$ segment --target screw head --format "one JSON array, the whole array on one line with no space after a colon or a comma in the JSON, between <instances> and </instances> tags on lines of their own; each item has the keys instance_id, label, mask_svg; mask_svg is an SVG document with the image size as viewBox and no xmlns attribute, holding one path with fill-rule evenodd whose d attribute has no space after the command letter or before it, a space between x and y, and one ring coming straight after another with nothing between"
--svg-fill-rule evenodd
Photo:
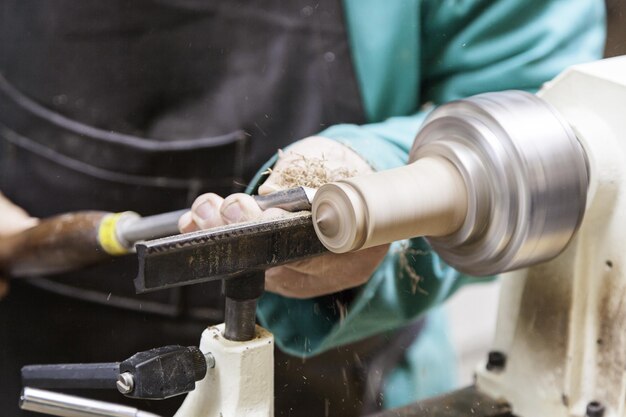
<instances>
[{"instance_id":1,"label":"screw head","mask_svg":"<svg viewBox=\"0 0 626 417\"><path fill-rule=\"evenodd\" d=\"M603 404L598 401L592 401L587 404L585 417L603 417L605 410L605 408Z\"/></svg>"},{"instance_id":2,"label":"screw head","mask_svg":"<svg viewBox=\"0 0 626 417\"><path fill-rule=\"evenodd\" d=\"M204 354L204 357L206 361L207 368L214 368L216 363L215 358L212 354L211 352L208 352Z\"/></svg>"},{"instance_id":3,"label":"screw head","mask_svg":"<svg viewBox=\"0 0 626 417\"><path fill-rule=\"evenodd\" d=\"M118 376L118 379L116 383L117 388L119 392L123 394L127 394L133 391L134 385L134 380L133 375L129 372L124 372Z\"/></svg>"},{"instance_id":4,"label":"screw head","mask_svg":"<svg viewBox=\"0 0 626 417\"><path fill-rule=\"evenodd\" d=\"M506 362L506 356L503 352L497 351L492 351L488 353L488 360L486 365L486 369L490 371L496 371L504 369Z\"/></svg>"}]
</instances>

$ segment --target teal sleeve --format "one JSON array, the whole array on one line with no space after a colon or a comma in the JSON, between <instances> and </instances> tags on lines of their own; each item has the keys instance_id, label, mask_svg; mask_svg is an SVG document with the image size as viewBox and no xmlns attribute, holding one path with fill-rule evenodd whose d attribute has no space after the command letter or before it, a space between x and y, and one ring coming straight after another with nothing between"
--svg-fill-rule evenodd
<instances>
[{"instance_id":1,"label":"teal sleeve","mask_svg":"<svg viewBox=\"0 0 626 417\"><path fill-rule=\"evenodd\" d=\"M446 312L443 307L439 306L430 310L428 316L417 340L406 349L404 357L396 367L389 373L383 386L383 403L385 409L401 407L413 402L443 394L453 389L456 378L456 356L448 332Z\"/></svg>"},{"instance_id":2,"label":"teal sleeve","mask_svg":"<svg viewBox=\"0 0 626 417\"><path fill-rule=\"evenodd\" d=\"M432 102L436 104L482 92L514 88L536 90L543 82L552 78L569 65L600 58L604 41L604 9L601 1L593 0L566 1L562 0L523 1L519 0L423 0L418 17L421 27L422 56L420 68L423 96L419 102ZM442 302L464 283L477 279L464 276L442 262L422 238L408 241L395 243L381 265L366 284L350 292L307 300L288 299L274 294L266 294L259 303L259 318L275 335L277 343L282 349L297 355L310 355L375 334L396 329L414 320L429 308ZM415 135L427 113L416 109L413 115L391 118L379 123L364 125L336 125L319 134L337 140L359 153L377 170L387 169L404 164ZM359 35L353 32L352 36L377 36L364 31ZM370 28L370 32L385 31L386 27ZM366 60L354 58L359 71L358 63ZM367 80L368 76L361 74L360 80Z\"/></svg>"},{"instance_id":3,"label":"teal sleeve","mask_svg":"<svg viewBox=\"0 0 626 417\"><path fill-rule=\"evenodd\" d=\"M478 0L426 0L422 11L423 33L423 99L437 104L487 91L511 89L536 90L544 82L553 78L568 66L602 58L606 32L604 2L593 0Z\"/></svg>"}]
</instances>

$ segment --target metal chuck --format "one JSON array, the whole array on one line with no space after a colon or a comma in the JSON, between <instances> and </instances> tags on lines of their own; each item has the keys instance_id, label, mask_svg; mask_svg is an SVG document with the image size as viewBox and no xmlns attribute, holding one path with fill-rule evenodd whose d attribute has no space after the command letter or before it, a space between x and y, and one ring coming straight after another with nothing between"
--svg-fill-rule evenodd
<instances>
[{"instance_id":1,"label":"metal chuck","mask_svg":"<svg viewBox=\"0 0 626 417\"><path fill-rule=\"evenodd\" d=\"M553 258L565 248L580 224L585 210L589 175L586 154L571 128L551 105L534 95L519 90L484 94L442 105L431 113L417 136L410 154L410 164L404 167L340 181L320 187L315 197L312 210L314 226L318 237L329 250L339 253L362 249L402 239L424 236L442 259L462 272L474 275L489 275L523 267Z\"/></svg>"}]
</instances>

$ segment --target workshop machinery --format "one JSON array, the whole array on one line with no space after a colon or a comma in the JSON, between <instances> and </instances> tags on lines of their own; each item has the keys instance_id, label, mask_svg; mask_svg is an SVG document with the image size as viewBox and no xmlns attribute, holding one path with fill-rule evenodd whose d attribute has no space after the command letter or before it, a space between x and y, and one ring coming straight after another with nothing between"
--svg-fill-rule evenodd
<instances>
[{"instance_id":1,"label":"workshop machinery","mask_svg":"<svg viewBox=\"0 0 626 417\"><path fill-rule=\"evenodd\" d=\"M537 95L516 91L483 94L441 106L433 111L416 137L408 166L324 185L316 192L311 210L276 219L233 225L139 243L137 249L140 268L135 284L139 293L223 278L226 300L226 323L204 330L197 356L204 358L204 377L196 382L176 416L181 417L271 416L273 412L272 334L254 324L255 304L263 289L263 271L269 267L331 251L341 253L422 235L441 258L465 274L484 275L513 271L504 275L494 349L477 369L476 385L400 409L383 412L378 416L566 416L611 417L626 416L626 278L621 253L626 226L626 192L623 179L626 172L626 58L616 58L572 67L544 86ZM26 388L22 400L23 407L59 415L128 415L132 414L64 414L59 400L45 408L46 391ZM117 388L124 393L132 379L116 368ZM76 405L75 396L63 400Z\"/></svg>"},{"instance_id":2,"label":"workshop machinery","mask_svg":"<svg viewBox=\"0 0 626 417\"><path fill-rule=\"evenodd\" d=\"M166 213L143 217L136 213L130 211L115 213L100 211L81 211L62 214L45 219L21 233L5 237L0 240L0 268L13 277L54 274L68 271L105 261L111 257L125 255L133 252L137 242L178 234L178 220L189 209L184 209ZM264 195L255 195L254 198L261 209L278 208L290 211L309 210L315 190L304 187L297 187Z\"/></svg>"}]
</instances>

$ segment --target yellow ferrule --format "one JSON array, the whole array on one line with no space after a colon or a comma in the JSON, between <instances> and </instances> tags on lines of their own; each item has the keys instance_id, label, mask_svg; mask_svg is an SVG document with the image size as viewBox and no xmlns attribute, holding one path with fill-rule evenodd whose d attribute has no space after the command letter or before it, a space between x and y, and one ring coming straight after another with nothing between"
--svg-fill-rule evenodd
<instances>
[{"instance_id":1,"label":"yellow ferrule","mask_svg":"<svg viewBox=\"0 0 626 417\"><path fill-rule=\"evenodd\" d=\"M119 213L114 213L104 216L99 226L98 233L98 240L100 245L105 252L111 255L117 256L126 254L130 252L128 248L119 240L117 233L117 227L120 220L126 212Z\"/></svg>"}]
</instances>

